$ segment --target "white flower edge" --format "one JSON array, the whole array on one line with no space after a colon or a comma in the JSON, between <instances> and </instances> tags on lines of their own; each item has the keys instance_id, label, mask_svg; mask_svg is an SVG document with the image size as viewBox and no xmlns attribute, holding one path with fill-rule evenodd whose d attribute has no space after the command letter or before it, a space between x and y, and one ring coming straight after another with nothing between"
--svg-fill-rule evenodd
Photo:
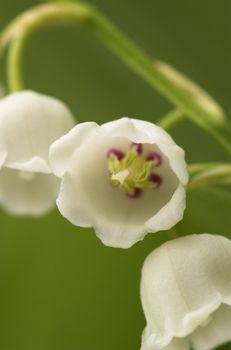
<instances>
[{"instance_id":1,"label":"white flower edge","mask_svg":"<svg viewBox=\"0 0 231 350\"><path fill-rule=\"evenodd\" d=\"M0 203L7 213L16 216L27 216L40 217L46 214L55 207L55 203L60 185L60 180L52 174L37 173L20 171L4 168L0 170Z\"/></svg>"},{"instance_id":2,"label":"white flower edge","mask_svg":"<svg viewBox=\"0 0 231 350\"><path fill-rule=\"evenodd\" d=\"M83 146L87 142L88 142L91 137L99 127L95 122L85 122L78 124L74 127L66 134L62 136L58 139L50 146L49 153L49 157L52 170L54 174L58 177L62 178L68 170L75 153L77 149Z\"/></svg>"},{"instance_id":3,"label":"white flower edge","mask_svg":"<svg viewBox=\"0 0 231 350\"><path fill-rule=\"evenodd\" d=\"M80 200L74 196L72 189L70 176L67 172L62 180L59 195L57 199L57 205L62 215L68 219L72 224L83 227L94 227L96 234L105 245L127 249L136 242L143 239L147 233L159 231L159 226L163 230L169 230L174 224L182 219L185 206L185 189L180 184L179 186L171 199L153 218L145 222L143 226L131 226L124 228L124 226L115 226L110 223L110 221L105 221L101 222L101 218L94 217L89 212L82 204ZM75 208L70 204L75 201ZM78 216L76 213L77 210Z\"/></svg>"},{"instance_id":4,"label":"white flower edge","mask_svg":"<svg viewBox=\"0 0 231 350\"><path fill-rule=\"evenodd\" d=\"M100 126L94 122L86 122L78 124L65 135L61 137L52 144L50 148L50 157L52 169L56 176L62 177L68 169L75 152L79 147L83 147L89 140L92 135L96 132L101 133L104 135L115 137L124 137L135 143L144 143L157 144L160 149L168 158L172 169L176 174L183 186L186 186L188 181L188 173L186 164L184 160L184 152L182 148L178 146L168 133L157 125L146 121L124 117L117 120L105 123Z\"/></svg>"},{"instance_id":5,"label":"white flower edge","mask_svg":"<svg viewBox=\"0 0 231 350\"><path fill-rule=\"evenodd\" d=\"M148 322L143 334L141 350L182 350L189 350L191 342L196 344L195 350L209 350L227 341L227 329L224 330L224 338L222 342L222 335L216 335L214 339L210 339L209 345L201 345L202 341L199 333L199 343L197 330L202 326L206 327L205 325L211 315L218 310L223 305L231 306L231 241L225 237L208 234L202 234L183 237L167 242L152 252L145 261L142 272L141 287L141 298L145 315ZM230 321L231 319L231 308L230 310Z\"/></svg>"},{"instance_id":6,"label":"white flower edge","mask_svg":"<svg viewBox=\"0 0 231 350\"><path fill-rule=\"evenodd\" d=\"M124 248L131 247L137 240L142 240L148 232L155 232L169 229L182 219L185 206L185 189L188 179L187 167L184 158L184 151L178 146L175 143L168 133L159 127L149 122L127 118L127 117L98 126L96 123L91 122L79 124L68 133L52 144L50 150L50 162L54 174L62 179L61 189L57 201L57 205L62 215L76 225L87 227L94 227L97 235L101 239L103 243L109 246ZM160 150L168 159L171 168L179 182L178 186L169 201L161 209L158 213L151 217L140 225L134 225L126 226L122 223L115 224L110 222L110 219L100 217L91 212L84 203L84 194L80 184L82 180L78 179L78 198L73 198L71 179L70 173L78 151L82 150L90 144L92 138L98 134L101 138L106 137L118 138L123 137L128 139L132 142L141 143L156 144Z\"/></svg>"},{"instance_id":7,"label":"white flower edge","mask_svg":"<svg viewBox=\"0 0 231 350\"><path fill-rule=\"evenodd\" d=\"M149 233L155 233L161 230L167 230L174 226L178 222L183 219L183 214L185 207L185 189L180 184L177 189L168 203L154 216L150 219L144 222L143 226L138 227L136 226L132 226L126 229L117 227L113 227L110 222L101 224L100 220L92 225L88 227L93 226L95 230L97 235L105 245L110 246L122 248L129 248L136 242L144 239L145 236Z\"/></svg>"},{"instance_id":8,"label":"white flower edge","mask_svg":"<svg viewBox=\"0 0 231 350\"><path fill-rule=\"evenodd\" d=\"M51 173L49 161L49 147L53 142L71 129L74 125L74 118L67 106L56 98L48 96L33 91L27 90L10 94L0 100L0 166L4 166L9 168L27 171L47 173Z\"/></svg>"}]
</instances>

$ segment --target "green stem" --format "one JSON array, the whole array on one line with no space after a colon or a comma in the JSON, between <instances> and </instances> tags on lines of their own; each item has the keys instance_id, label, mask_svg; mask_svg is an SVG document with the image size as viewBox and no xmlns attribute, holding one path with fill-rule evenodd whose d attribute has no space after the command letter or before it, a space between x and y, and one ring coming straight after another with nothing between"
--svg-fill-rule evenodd
<instances>
[{"instance_id":1,"label":"green stem","mask_svg":"<svg viewBox=\"0 0 231 350\"><path fill-rule=\"evenodd\" d=\"M167 131L171 130L187 118L185 114L185 113L180 110L176 109L176 110L171 111L161 118L157 123L159 126Z\"/></svg>"},{"instance_id":2,"label":"green stem","mask_svg":"<svg viewBox=\"0 0 231 350\"><path fill-rule=\"evenodd\" d=\"M9 59L9 70L12 69L13 62L16 62L16 67L10 75L11 88L17 90L22 88L22 79L17 71L19 67L25 46L25 42L30 34L35 30L45 25L65 23L71 23L84 24L88 28L109 48L132 69L144 79L148 83L162 94L195 123L215 138L218 143L231 155L231 125L224 119L215 119L195 102L191 98L185 90L178 86L162 72L157 63L152 60L153 59L128 38L115 26L91 6L83 3L77 2L78 3L48 4L36 7L21 15L8 27L0 40L0 47L7 43L13 39L18 38L18 43L10 52L10 56L17 56Z\"/></svg>"},{"instance_id":3,"label":"green stem","mask_svg":"<svg viewBox=\"0 0 231 350\"><path fill-rule=\"evenodd\" d=\"M21 66L22 67L24 53L24 49L26 45L26 41L24 37L23 38L19 38L14 40L11 44L8 55L7 75L8 77L8 87L11 92L14 92L19 91L24 89L24 85Z\"/></svg>"},{"instance_id":4,"label":"green stem","mask_svg":"<svg viewBox=\"0 0 231 350\"><path fill-rule=\"evenodd\" d=\"M189 171L190 176L190 180L188 185L188 189L194 189L206 187L209 185L231 185L231 163L198 163L200 164L195 164L189 165L188 169Z\"/></svg>"}]
</instances>

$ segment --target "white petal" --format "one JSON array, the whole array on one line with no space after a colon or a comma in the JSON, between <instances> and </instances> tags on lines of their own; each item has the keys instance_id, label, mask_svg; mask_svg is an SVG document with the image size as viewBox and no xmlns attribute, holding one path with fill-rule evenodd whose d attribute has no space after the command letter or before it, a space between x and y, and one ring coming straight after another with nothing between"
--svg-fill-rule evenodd
<instances>
[{"instance_id":1,"label":"white petal","mask_svg":"<svg viewBox=\"0 0 231 350\"><path fill-rule=\"evenodd\" d=\"M146 231L149 232L156 232L162 230L168 230L181 220L182 220L186 204L185 201L186 196L185 194L185 190L182 185L179 185L178 187L167 204L161 208L159 212L155 213L152 218L145 222Z\"/></svg>"},{"instance_id":2,"label":"white petal","mask_svg":"<svg viewBox=\"0 0 231 350\"><path fill-rule=\"evenodd\" d=\"M200 235L193 235L167 242L159 248L153 251L146 260L142 271L141 292L141 296L144 310L148 325L151 330L151 334L163 342L167 339L178 337L184 337L194 331L199 325L203 324L214 311L219 307L222 302L231 304L231 241L224 237L206 234Z\"/></svg>"},{"instance_id":3,"label":"white petal","mask_svg":"<svg viewBox=\"0 0 231 350\"><path fill-rule=\"evenodd\" d=\"M231 340L231 307L226 305L222 304L218 310L214 312L211 316L211 320L208 325L197 328L195 332L190 336L193 346L194 350L211 350Z\"/></svg>"},{"instance_id":4,"label":"white petal","mask_svg":"<svg viewBox=\"0 0 231 350\"><path fill-rule=\"evenodd\" d=\"M173 140L170 135L161 128L156 125L149 122L135 119L132 119L124 117L112 122L106 123L99 127L98 125L92 122L79 124L67 134L53 144L51 148L50 154L53 170L57 176L63 176L63 175L67 169L75 150L88 142L98 127L97 132L101 134L101 137L125 138L133 142L138 143L156 144L169 160L170 165L173 170L183 185L186 185L188 180L188 174L186 164L184 158L184 152Z\"/></svg>"},{"instance_id":5,"label":"white petal","mask_svg":"<svg viewBox=\"0 0 231 350\"><path fill-rule=\"evenodd\" d=\"M75 225L78 225L84 227L91 227L93 220L91 216L91 212L84 205L84 189L81 182L81 177L73 179L69 173L66 173L61 183L60 191L57 200L57 204L58 208L62 215ZM77 186L79 187L80 191L76 191ZM80 190L83 188L83 191Z\"/></svg>"},{"instance_id":6,"label":"white petal","mask_svg":"<svg viewBox=\"0 0 231 350\"><path fill-rule=\"evenodd\" d=\"M25 215L38 216L43 215L49 211L54 205L59 190L60 180L53 175L14 170L2 168L0 172L0 203L7 211L15 215Z\"/></svg>"},{"instance_id":7,"label":"white petal","mask_svg":"<svg viewBox=\"0 0 231 350\"><path fill-rule=\"evenodd\" d=\"M162 339L158 339L155 335L151 333L150 328L149 330L147 326L143 331L142 338L141 350L190 350L190 341L188 337L180 338L173 338L171 341L171 338Z\"/></svg>"},{"instance_id":8,"label":"white petal","mask_svg":"<svg viewBox=\"0 0 231 350\"><path fill-rule=\"evenodd\" d=\"M155 190L145 191L142 198L138 200L133 200L127 197L124 192L110 184L107 165L107 151L117 145L122 149L128 149L130 144L130 140L123 138L116 138L106 137L102 138L101 133L95 133L86 145L80 148L75 152L69 165L69 173L65 175L62 183L61 190L57 203L59 209L63 216L76 225L85 226L93 226L96 230L97 234L104 243L111 246L126 248L143 238L150 228L154 231L158 231L176 223L181 218L184 207L184 191L180 185L178 189L178 181L169 166L167 158L163 157L163 166L161 170L165 177L162 186ZM164 218L163 223L159 218ZM153 220L156 214L157 220ZM151 217L153 222L149 223ZM165 207L162 214L162 207Z\"/></svg>"},{"instance_id":9,"label":"white petal","mask_svg":"<svg viewBox=\"0 0 231 350\"><path fill-rule=\"evenodd\" d=\"M81 181L81 177L73 179L69 173L66 173L63 179L60 192L57 201L57 205L62 215L74 224L83 227L89 227L94 226L98 237L100 238L105 245L116 247L127 248L134 244L134 239L138 240L143 238L143 227L135 226L121 226L119 229L118 224L113 224L109 221L105 222L105 218L101 223L101 216L98 217L98 224L97 221L97 215L94 215L96 210L89 210L89 206L84 204L86 203L85 194L85 185ZM77 185L79 190L75 191Z\"/></svg>"},{"instance_id":10,"label":"white petal","mask_svg":"<svg viewBox=\"0 0 231 350\"><path fill-rule=\"evenodd\" d=\"M97 214L95 209L89 210L89 202L86 206L85 187L81 181L81 177L73 179L68 172L64 177L61 186L60 192L57 201L57 205L62 215L75 225L83 227L89 227L94 226L96 231L97 236L101 239L104 244L108 246L127 248L131 246L134 242L143 238L144 234L144 229L142 226L122 225L119 228L117 223L112 223L99 216L97 221ZM78 191L76 188L77 185Z\"/></svg>"},{"instance_id":11,"label":"white petal","mask_svg":"<svg viewBox=\"0 0 231 350\"><path fill-rule=\"evenodd\" d=\"M36 157L32 157L29 161L23 162L13 162L8 165L8 168L13 169L28 171L33 172L50 173L51 173L51 170L47 163L43 158L35 156Z\"/></svg>"},{"instance_id":12,"label":"white petal","mask_svg":"<svg viewBox=\"0 0 231 350\"><path fill-rule=\"evenodd\" d=\"M31 170L31 163L33 158L42 158L49 168L49 163L48 154L50 145L58 138L68 131L74 124L72 115L68 108L61 102L53 98L30 91L24 91L9 95L0 100L0 142L7 153L7 157L4 164L9 167L21 168L18 163L24 163L23 167L27 170Z\"/></svg>"},{"instance_id":13,"label":"white petal","mask_svg":"<svg viewBox=\"0 0 231 350\"><path fill-rule=\"evenodd\" d=\"M126 249L132 246L136 242L142 240L146 232L143 226L122 225L120 227L119 224L114 224L109 221L106 222L102 222L96 223L95 222L94 227L97 235L106 246Z\"/></svg>"},{"instance_id":14,"label":"white petal","mask_svg":"<svg viewBox=\"0 0 231 350\"><path fill-rule=\"evenodd\" d=\"M68 169L73 156L76 150L86 142L88 142L90 138L94 135L95 131L98 127L97 123L91 122L82 123L77 125L66 134L52 144L50 150L50 160L51 166L53 171L56 176L62 177Z\"/></svg>"},{"instance_id":15,"label":"white petal","mask_svg":"<svg viewBox=\"0 0 231 350\"><path fill-rule=\"evenodd\" d=\"M167 336L164 338L159 338L158 335L153 333L148 324L147 325L144 329L142 335L141 350L161 350L163 349L170 344L172 340L171 336Z\"/></svg>"}]
</instances>

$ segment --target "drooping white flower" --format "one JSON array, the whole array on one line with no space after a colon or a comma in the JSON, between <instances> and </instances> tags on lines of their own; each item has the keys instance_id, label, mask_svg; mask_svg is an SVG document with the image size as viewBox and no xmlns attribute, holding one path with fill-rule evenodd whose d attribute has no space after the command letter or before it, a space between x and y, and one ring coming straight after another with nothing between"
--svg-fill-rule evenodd
<instances>
[{"instance_id":1,"label":"drooping white flower","mask_svg":"<svg viewBox=\"0 0 231 350\"><path fill-rule=\"evenodd\" d=\"M141 284L141 298L146 319L147 325L143 333L141 350L191 350L211 350L224 343L231 341L231 241L225 237L208 234L202 234L184 237L167 242L152 252L147 258L143 266Z\"/></svg>"},{"instance_id":2,"label":"drooping white flower","mask_svg":"<svg viewBox=\"0 0 231 350\"><path fill-rule=\"evenodd\" d=\"M0 203L5 209L13 214L20 215L41 215L47 212L54 205L60 185L60 180L52 174L49 162L49 147L54 141L72 128L74 124L74 120L70 111L63 103L56 99L30 91L25 91L11 94L0 100Z\"/></svg>"},{"instance_id":3,"label":"drooping white flower","mask_svg":"<svg viewBox=\"0 0 231 350\"><path fill-rule=\"evenodd\" d=\"M68 133L55 142L51 147L50 153L51 165L54 173L62 179L61 189L58 197L57 204L61 214L75 225L86 227L94 227L99 238L108 246L127 248L143 238L146 233L169 229L181 219L185 208L185 188L188 177L183 151L164 130L149 122L126 118L122 118L99 126L92 122L79 124Z\"/></svg>"}]
</instances>

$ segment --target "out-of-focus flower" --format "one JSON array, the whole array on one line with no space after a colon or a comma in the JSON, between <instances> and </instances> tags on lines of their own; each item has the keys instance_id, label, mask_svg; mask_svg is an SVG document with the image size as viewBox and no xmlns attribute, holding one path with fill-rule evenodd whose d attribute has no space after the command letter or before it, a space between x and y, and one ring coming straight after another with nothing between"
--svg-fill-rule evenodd
<instances>
[{"instance_id":1,"label":"out-of-focus flower","mask_svg":"<svg viewBox=\"0 0 231 350\"><path fill-rule=\"evenodd\" d=\"M225 237L207 234L201 234L184 237L167 242L150 254L145 261L142 273L141 288L141 297L147 325L143 333L141 350L191 350L211 350L224 343L231 341L231 241Z\"/></svg>"},{"instance_id":2,"label":"out-of-focus flower","mask_svg":"<svg viewBox=\"0 0 231 350\"><path fill-rule=\"evenodd\" d=\"M20 215L41 215L47 212L54 205L60 185L60 180L52 174L49 162L49 147L55 140L72 128L74 124L74 120L70 111L64 104L56 99L30 91L25 91L11 94L0 100L0 203L5 209L13 214Z\"/></svg>"},{"instance_id":3,"label":"out-of-focus flower","mask_svg":"<svg viewBox=\"0 0 231 350\"><path fill-rule=\"evenodd\" d=\"M126 118L122 118L99 126L92 122L79 124L68 133L55 142L51 147L50 153L51 165L54 173L62 179L61 189L58 197L57 204L61 214L74 224L85 227L94 227L99 238L107 245L117 247L127 248L143 238L146 233L169 229L182 219L183 212L185 208L185 191L184 187L187 183L188 175L184 158L184 152L163 129L149 122Z\"/></svg>"}]
</instances>

